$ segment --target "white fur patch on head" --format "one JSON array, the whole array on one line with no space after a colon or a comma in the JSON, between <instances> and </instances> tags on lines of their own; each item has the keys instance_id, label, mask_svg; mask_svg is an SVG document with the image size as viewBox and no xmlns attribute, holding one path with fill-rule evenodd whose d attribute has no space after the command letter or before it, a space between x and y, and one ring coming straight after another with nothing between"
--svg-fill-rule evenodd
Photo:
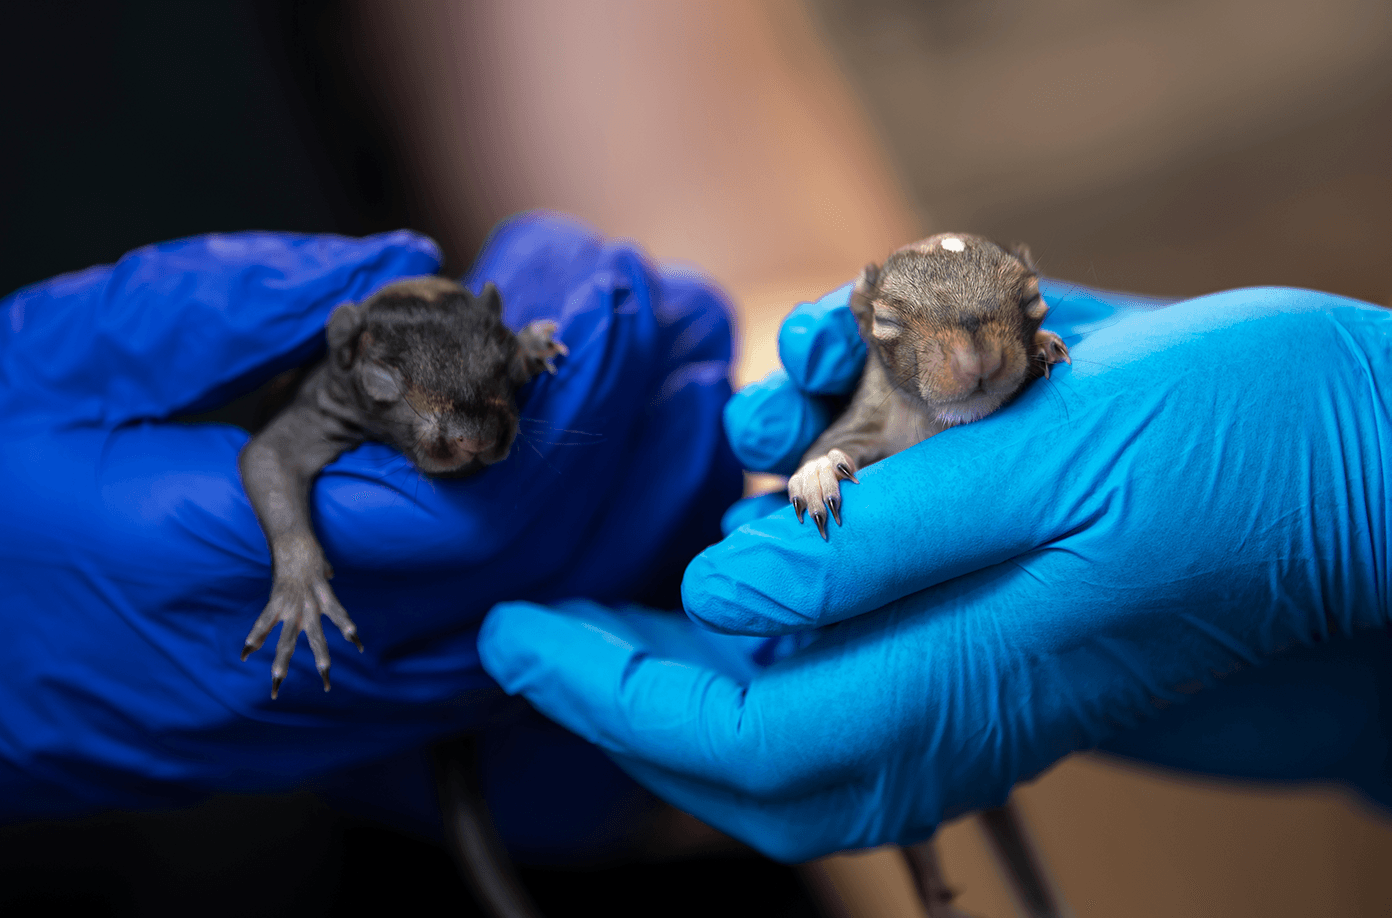
<instances>
[{"instance_id":1,"label":"white fur patch on head","mask_svg":"<svg viewBox=\"0 0 1392 918\"><path fill-rule=\"evenodd\" d=\"M940 246L947 251L958 252L964 251L965 247L965 243L961 238L954 236L944 237L940 242Z\"/></svg>"}]
</instances>

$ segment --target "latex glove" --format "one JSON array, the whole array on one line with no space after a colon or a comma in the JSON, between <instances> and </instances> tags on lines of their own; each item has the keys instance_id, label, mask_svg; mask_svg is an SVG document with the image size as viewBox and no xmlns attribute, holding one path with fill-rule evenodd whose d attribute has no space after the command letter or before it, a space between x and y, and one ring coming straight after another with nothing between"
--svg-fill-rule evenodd
<instances>
[{"instance_id":1,"label":"latex glove","mask_svg":"<svg viewBox=\"0 0 1392 918\"><path fill-rule=\"evenodd\" d=\"M859 472L860 485L844 485L843 527L826 543L787 508L749 522L691 563L682 588L688 615L714 630L783 635L820 627L811 645L752 677L740 679L685 655L678 639L659 647L583 612L507 604L490 614L479 646L486 669L560 723L596 741L651 790L777 857L797 860L836 850L925 838L944 818L1001 802L1011 787L1073 751L1134 737L1143 725L1188 746L1170 758L1203 760L1202 744L1250 713L1252 699L1291 706L1244 722L1259 733L1281 724L1331 745L1268 761L1284 777L1338 777L1385 796L1389 778L1386 673L1389 667L1388 450L1392 448L1392 315L1373 306L1323 294L1281 289L1237 290L1168 306L1044 285L1054 310L1046 324L1066 337L1074 361L993 416L946 432ZM774 384L757 397L780 412L747 414L771 443L805 391ZM1226 765L1256 758L1265 740L1248 736ZM1232 692L1198 691L1239 669ZM1330 691L1306 699L1300 687L1327 685ZM786 458L806 447L787 434ZM737 428L731 440L749 457Z\"/></svg>"},{"instance_id":2,"label":"latex glove","mask_svg":"<svg viewBox=\"0 0 1392 918\"><path fill-rule=\"evenodd\" d=\"M605 242L577 224L542 215L518 219L496 232L465 282L476 290L488 279L498 284L513 328L543 316L556 319L571 356L521 393L523 425L510 459L466 481L426 480L384 444L367 443L325 468L312 494L315 528L337 573L333 589L360 626L366 654L333 634L333 692L324 694L302 643L277 702L268 698L269 657L239 661L241 641L270 593L269 553L238 476L236 458L247 433L226 425L169 423L169 417L212 407L323 350L323 326L331 310L399 277L434 272L440 260L433 242L404 232L356 240L255 233L195 238L143 248L117 262L27 288L0 302L0 584L5 636L0 649L0 819L15 819L94 809L179 803L213 791L285 789L311 776L387 757L459 731L499 723L517 710L478 666L474 638L483 613L500 599L591 595L616 600L675 589L684 562L717 535L717 515L740 491L740 473L720 430L731 345L726 307L717 292L697 276L656 269L630 246Z\"/></svg>"},{"instance_id":3,"label":"latex glove","mask_svg":"<svg viewBox=\"0 0 1392 918\"><path fill-rule=\"evenodd\" d=\"M1212 775L1283 781L1333 780L1349 783L1384 805L1392 806L1392 782L1387 757L1392 725L1380 711L1392 710L1392 652L1387 635L1362 633L1355 641L1331 641L1283 654L1271 664L1229 675L1217 688L1182 706L1170 708L1137 729L1122 732L1100 744L1103 750L1154 763ZM746 466L762 471L791 472L837 408L837 396L849 395L858 379L866 353L848 306L850 284L812 303L799 304L780 328L779 353L785 368L740 391L725 407L725 422L734 449ZM1077 339L1128 315L1162 308L1176 301L1092 289L1046 279L1041 288L1053 307L1046 323ZM725 530L784 508L787 494L779 492L732 505L722 522Z\"/></svg>"}]
</instances>

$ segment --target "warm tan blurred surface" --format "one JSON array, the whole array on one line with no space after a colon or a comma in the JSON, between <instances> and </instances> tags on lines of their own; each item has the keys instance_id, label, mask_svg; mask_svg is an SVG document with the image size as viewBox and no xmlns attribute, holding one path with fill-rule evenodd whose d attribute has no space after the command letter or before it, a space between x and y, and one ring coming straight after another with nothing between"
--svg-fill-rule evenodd
<instances>
[{"instance_id":1,"label":"warm tan blurred surface","mask_svg":"<svg viewBox=\"0 0 1392 918\"><path fill-rule=\"evenodd\" d=\"M914 231L913 221L854 102L804 16L791 3L697 3L600 0L489 4L426 0L404 7L364 1L356 4L365 64L379 86L384 116L395 123L420 196L419 218L460 262L470 257L483 229L515 211L539 206L578 214L607 234L638 239L655 257L695 262L732 287L812 273L841 275L889 249Z\"/></svg>"},{"instance_id":2,"label":"warm tan blurred surface","mask_svg":"<svg viewBox=\"0 0 1392 918\"><path fill-rule=\"evenodd\" d=\"M1335 791L1314 788L1292 791L1157 775L1099 757L1075 756L1060 764L1039 781L1017 789L1016 797L1029 820L1031 833L1048 862L1051 875L1076 918L1196 918L1323 915L1358 918L1392 915L1392 825ZM889 848L825 858L818 866L820 886L830 886L845 918L917 918L924 913L911 893L906 866ZM967 817L941 827L936 840L949 883L959 894L954 904L976 918L1011 918L1020 915L975 819Z\"/></svg>"},{"instance_id":3,"label":"warm tan blurred surface","mask_svg":"<svg viewBox=\"0 0 1392 918\"><path fill-rule=\"evenodd\" d=\"M1132 769L1099 757L1074 757L1062 763L1038 782L1016 791L1032 830L1077 918L1176 916L1244 918L1248 916L1392 916L1392 822L1337 791L1312 788L1295 791L1189 779ZM1010 915L981 908L983 918Z\"/></svg>"},{"instance_id":4,"label":"warm tan blurred surface","mask_svg":"<svg viewBox=\"0 0 1392 918\"><path fill-rule=\"evenodd\" d=\"M456 267L468 260L487 225L513 211L538 206L572 211L611 234L635 237L654 255L699 263L735 293L743 326L742 381L773 368L777 323L794 302L828 290L918 232L960 229L1030 244L1047 273L1105 287L1190 295L1237 285L1276 283L1316 287L1386 303L1392 298L1392 6L1381 0L1063 3L867 0L652 2L376 3L358 0L356 51L413 174L416 223L443 240ZM1075 756L1018 793L1044 855L1078 918L1392 915L1392 825L1329 791L1277 791L1188 782ZM915 914L901 866L883 851L832 859L824 868L855 915ZM966 819L940 833L945 868L967 911L1002 918L1014 911L973 823Z\"/></svg>"},{"instance_id":5,"label":"warm tan blurred surface","mask_svg":"<svg viewBox=\"0 0 1392 918\"><path fill-rule=\"evenodd\" d=\"M883 0L811 0L810 5L915 197L925 226L934 231L961 229L1030 244L1048 274L1103 286L1156 293L1191 294L1250 284L1287 284L1328 290L1387 304L1392 295L1392 5L1382 0L1212 0L1169 4L1135 0L1072 0L1056 3Z\"/></svg>"}]
</instances>

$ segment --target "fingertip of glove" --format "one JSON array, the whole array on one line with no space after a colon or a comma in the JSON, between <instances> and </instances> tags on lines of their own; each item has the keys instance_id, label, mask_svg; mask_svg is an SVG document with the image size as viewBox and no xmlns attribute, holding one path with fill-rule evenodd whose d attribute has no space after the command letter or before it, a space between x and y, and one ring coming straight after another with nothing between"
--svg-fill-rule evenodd
<instances>
[{"instance_id":1,"label":"fingertip of glove","mask_svg":"<svg viewBox=\"0 0 1392 918\"><path fill-rule=\"evenodd\" d=\"M400 229L365 238L363 242L391 261L399 261L402 275L432 274L438 272L444 261L442 249L433 238L409 229Z\"/></svg>"},{"instance_id":2,"label":"fingertip of glove","mask_svg":"<svg viewBox=\"0 0 1392 918\"><path fill-rule=\"evenodd\" d=\"M480 662L486 672L510 694L515 694L521 689L525 676L533 670L539 656L540 645L532 639L544 626L550 614L544 607L528 602L505 602L494 606L485 617L479 631L477 645Z\"/></svg>"},{"instance_id":3,"label":"fingertip of glove","mask_svg":"<svg viewBox=\"0 0 1392 918\"><path fill-rule=\"evenodd\" d=\"M734 633L723 628L718 615L709 614L720 605L714 596L721 590L718 581L720 574L718 567L712 565L705 551L691 561L685 569L680 589L683 609L688 618L703 627L721 633Z\"/></svg>"},{"instance_id":4,"label":"fingertip of glove","mask_svg":"<svg viewBox=\"0 0 1392 918\"><path fill-rule=\"evenodd\" d=\"M766 624L760 617L746 609L736 596L740 589L740 581L726 566L708 557L708 552L702 552L688 566L684 574L681 589L683 608L689 619L706 629L720 634L743 635L764 635L778 633L767 629Z\"/></svg>"},{"instance_id":5,"label":"fingertip of glove","mask_svg":"<svg viewBox=\"0 0 1392 918\"><path fill-rule=\"evenodd\" d=\"M737 458L745 467L755 471L788 474L794 471L803 453L830 421L829 409L820 400L799 390L785 370L775 370L763 379L742 388L725 404L723 419L728 441Z\"/></svg>"},{"instance_id":6,"label":"fingertip of glove","mask_svg":"<svg viewBox=\"0 0 1392 918\"><path fill-rule=\"evenodd\" d=\"M606 607L587 599L575 599L547 605L523 601L511 601L496 604L485 617L478 635L479 659L485 670L510 693L515 694L530 686L539 686L560 674L577 675L577 667L595 671L601 646L618 647L623 654L632 650L619 617Z\"/></svg>"},{"instance_id":7,"label":"fingertip of glove","mask_svg":"<svg viewBox=\"0 0 1392 918\"><path fill-rule=\"evenodd\" d=\"M801 632L823 624L815 610L821 602L800 580L802 571L817 564L795 548L789 549L787 534L796 523L789 505L786 516L770 515L752 521L695 557L685 569L681 589L683 608L688 618L708 630L724 634L767 637ZM799 540L816 549L823 545L813 529L811 535Z\"/></svg>"},{"instance_id":8,"label":"fingertip of glove","mask_svg":"<svg viewBox=\"0 0 1392 918\"><path fill-rule=\"evenodd\" d=\"M438 256L441 252L440 246L432 237L411 229L402 228L395 230L388 231L365 237L364 241L382 248L390 248L403 249Z\"/></svg>"},{"instance_id":9,"label":"fingertip of glove","mask_svg":"<svg viewBox=\"0 0 1392 918\"><path fill-rule=\"evenodd\" d=\"M853 390L862 372L866 355L866 349L848 301L855 286L852 282L813 302L798 304L780 327L778 342L780 360L798 388L812 395L844 395Z\"/></svg>"}]
</instances>

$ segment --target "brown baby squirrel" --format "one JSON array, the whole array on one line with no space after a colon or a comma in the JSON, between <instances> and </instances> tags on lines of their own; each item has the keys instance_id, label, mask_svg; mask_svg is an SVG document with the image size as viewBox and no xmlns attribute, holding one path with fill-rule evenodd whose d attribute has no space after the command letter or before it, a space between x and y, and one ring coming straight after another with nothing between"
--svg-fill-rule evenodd
<instances>
[{"instance_id":1,"label":"brown baby squirrel","mask_svg":"<svg viewBox=\"0 0 1392 918\"><path fill-rule=\"evenodd\" d=\"M849 300L868 353L865 368L849 405L804 454L801 466L789 480L788 493L800 522L809 512L825 540L828 513L840 525L840 480L856 481L856 471L950 427L984 418L1014 398L1035 378L1048 376L1051 364L1072 361L1061 337L1040 327L1048 309L1040 294L1037 272L1024 246L1010 252L981 237L963 233L941 233L908 245L892 253L882 266L867 265Z\"/></svg>"}]
</instances>

